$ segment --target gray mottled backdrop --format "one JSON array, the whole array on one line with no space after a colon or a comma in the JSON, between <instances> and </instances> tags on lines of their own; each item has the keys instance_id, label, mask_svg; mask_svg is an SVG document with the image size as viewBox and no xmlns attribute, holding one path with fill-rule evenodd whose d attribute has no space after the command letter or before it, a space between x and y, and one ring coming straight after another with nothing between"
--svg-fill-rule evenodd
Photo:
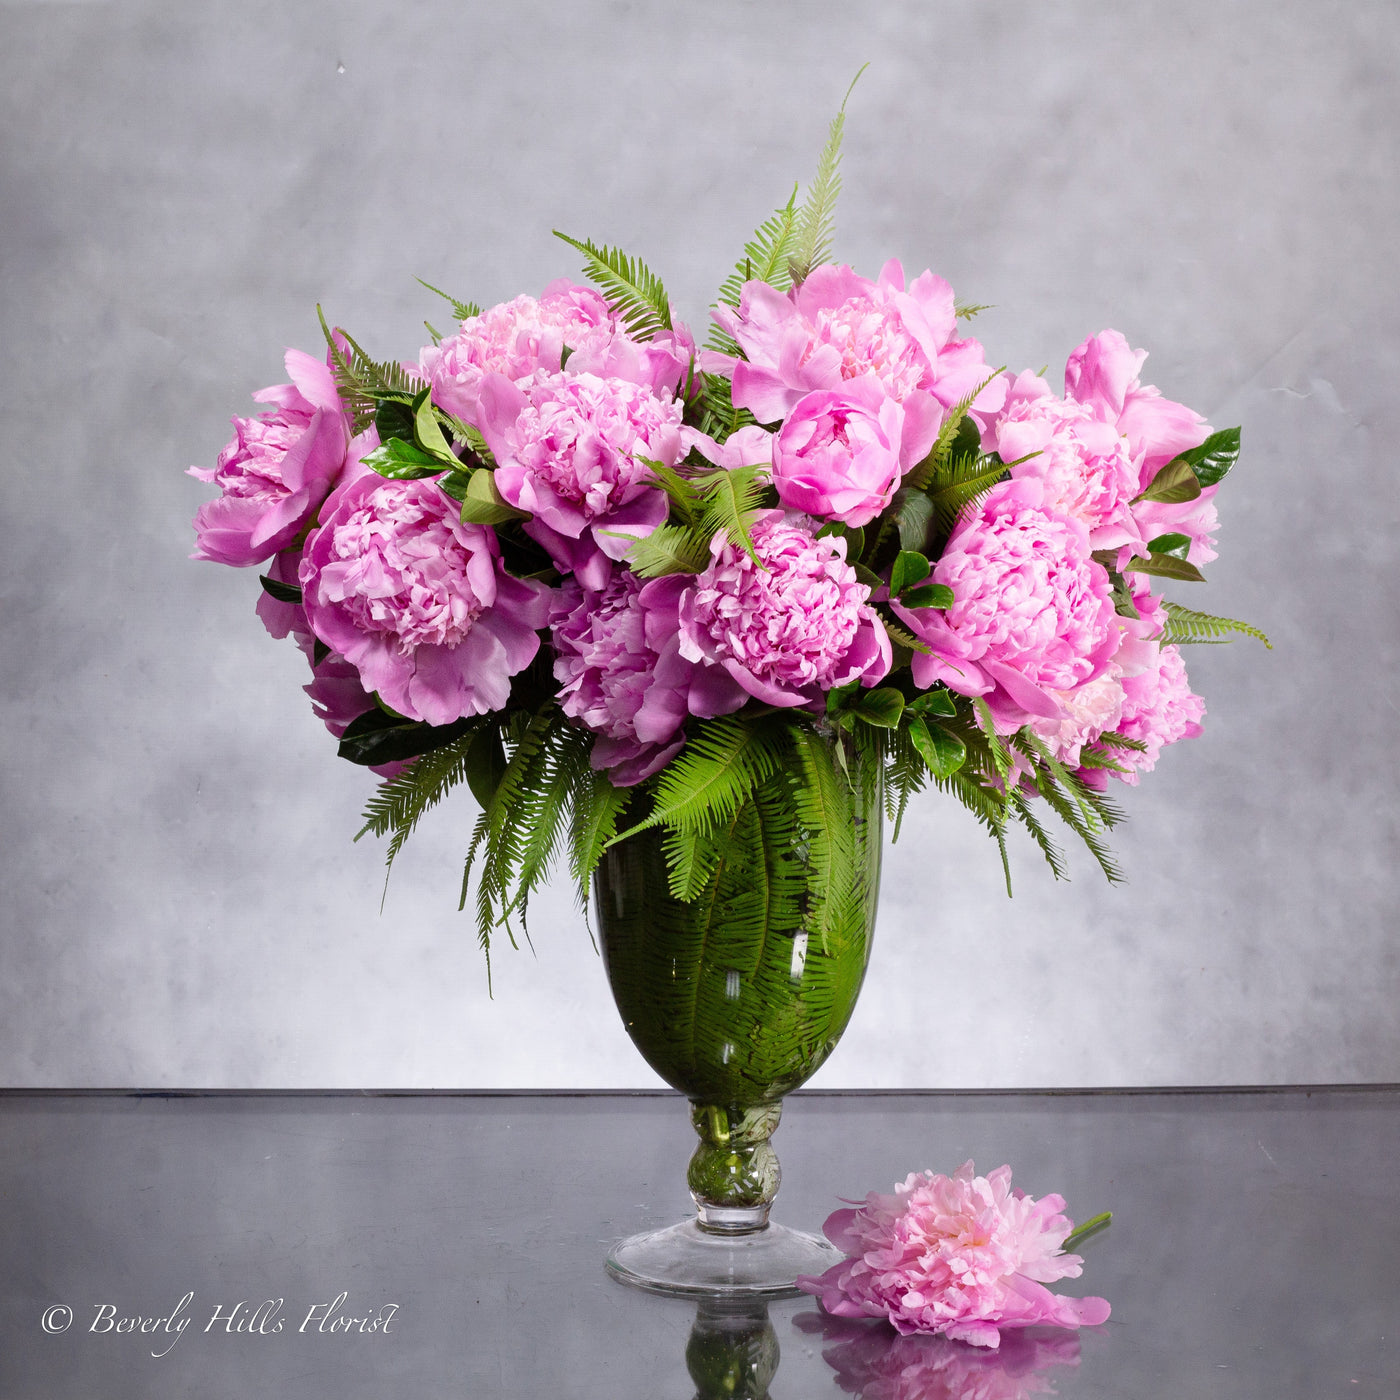
<instances>
[{"instance_id":1,"label":"gray mottled backdrop","mask_svg":"<svg viewBox=\"0 0 1400 1400\"><path fill-rule=\"evenodd\" d=\"M807 176L852 72L871 61L850 103L839 253L870 274L890 255L946 275L962 298L996 304L976 325L992 362L1059 371L1069 348L1109 324L1151 351L1146 377L1222 426L1243 423L1245 454L1221 499L1221 556L1197 605L1256 620L1277 644L1193 649L1190 674L1210 707L1205 737L1174 749L1136 793L1119 847L1131 881L1109 888L1082 856L1071 884L1056 884L1027 842L1015 847L1015 902L1004 895L994 848L960 809L926 798L888 855L877 955L851 1030L818 1084L987 1086L1400 1080L1396 938L1396 387L1400 9L1391 4L826 3L453 3L0 4L3 494L4 896L0 972L0 1083L36 1085L611 1086L654 1082L622 1033L582 919L562 881L538 901L533 951L497 950L492 1000L468 920L455 912L469 800L436 813L397 870L382 915L380 851L351 843L369 780L340 762L302 694L303 658L261 632L255 574L189 562L189 516L211 492L180 472L214 459L249 391L280 378L283 346L317 347L316 302L383 356L413 355L440 308L414 275L486 304L579 271L556 226L644 255L695 323L751 228Z\"/></svg>"}]
</instances>

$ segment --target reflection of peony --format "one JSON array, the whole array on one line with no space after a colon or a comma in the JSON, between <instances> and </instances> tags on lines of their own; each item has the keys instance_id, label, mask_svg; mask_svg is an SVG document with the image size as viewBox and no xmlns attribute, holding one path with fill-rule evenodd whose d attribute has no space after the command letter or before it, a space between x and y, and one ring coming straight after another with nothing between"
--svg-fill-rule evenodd
<instances>
[{"instance_id":1,"label":"reflection of peony","mask_svg":"<svg viewBox=\"0 0 1400 1400\"><path fill-rule=\"evenodd\" d=\"M509 697L510 678L533 660L548 610L548 591L540 584L514 578L502 568L493 530L459 521L456 506L432 481L391 481L369 473L342 488L326 521L308 538L299 573L307 619L314 634L358 669L363 685L402 715L440 725L502 707Z\"/></svg>"},{"instance_id":2,"label":"reflection of peony","mask_svg":"<svg viewBox=\"0 0 1400 1400\"><path fill-rule=\"evenodd\" d=\"M1101 1298L1076 1299L1050 1293L1043 1284L1080 1275L1082 1260L1060 1251L1073 1226L1062 1213L1063 1198L1051 1194L1038 1201L1012 1188L1009 1165L978 1178L971 1160L950 1177L928 1172L911 1175L889 1195L871 1193L861 1207L834 1212L823 1227L828 1238L849 1257L820 1276L799 1278L796 1285L819 1296L826 1312L842 1317L887 1317L899 1333L930 1332L989 1348L999 1346L1000 1330L1046 1324L1071 1328L1105 1321L1110 1305Z\"/></svg>"},{"instance_id":3,"label":"reflection of peony","mask_svg":"<svg viewBox=\"0 0 1400 1400\"><path fill-rule=\"evenodd\" d=\"M801 1313L793 1322L803 1333L819 1335L830 1344L822 1353L841 1389L864 1400L1021 1400L1058 1393L1044 1373L1052 1367L1078 1367L1081 1347L1077 1337L1023 1331L1009 1333L998 1350L979 1348L935 1336L901 1336L880 1325Z\"/></svg>"}]
</instances>

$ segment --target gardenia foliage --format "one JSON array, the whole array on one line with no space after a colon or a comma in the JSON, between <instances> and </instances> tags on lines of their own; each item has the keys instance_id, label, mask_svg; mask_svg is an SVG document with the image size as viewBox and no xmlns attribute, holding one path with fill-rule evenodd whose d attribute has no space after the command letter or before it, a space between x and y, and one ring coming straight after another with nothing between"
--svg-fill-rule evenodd
<instances>
[{"instance_id":1,"label":"gardenia foliage","mask_svg":"<svg viewBox=\"0 0 1400 1400\"><path fill-rule=\"evenodd\" d=\"M1197 581L1214 554L1216 492L1238 454L1238 430L1219 431L1142 379L1144 353L1107 329L1069 353L1061 395L1041 376L992 367L943 278L888 262L872 280L831 258L842 117L838 117L806 202L792 198L758 229L720 291L704 349L676 318L661 281L636 258L570 238L597 290L563 280L488 310L452 301L454 325L408 364L373 361L348 334L327 329L325 360L289 350L286 383L261 391L212 470L191 469L222 492L196 514L197 558L263 569L259 614L273 636L293 636L313 667L307 690L345 758L384 774L365 829L390 838L390 861L424 812L462 783L482 806L463 873L463 902L475 869L480 937L512 923L562 846L584 891L604 848L637 828L664 827L677 898L693 898L724 857L736 815L757 786L784 772L807 831L849 824L849 788L811 763L813 732L834 736L838 768L876 776L896 825L911 794L930 784L962 801L999 842L1017 821L1064 873L1039 811L1043 801L1116 877L1103 837L1119 814L1106 795L1112 782L1136 784L1167 745L1200 732L1204 703L1191 691L1179 646L1257 630L1156 596L1157 580ZM815 841L817 904L850 841Z\"/></svg>"}]
</instances>

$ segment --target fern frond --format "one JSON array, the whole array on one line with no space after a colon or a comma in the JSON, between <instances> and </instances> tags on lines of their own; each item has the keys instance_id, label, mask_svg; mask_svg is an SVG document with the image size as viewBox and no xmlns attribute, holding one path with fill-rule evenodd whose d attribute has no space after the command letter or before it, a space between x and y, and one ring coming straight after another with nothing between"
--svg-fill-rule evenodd
<instances>
[{"instance_id":1,"label":"fern frond","mask_svg":"<svg viewBox=\"0 0 1400 1400\"><path fill-rule=\"evenodd\" d=\"M962 319L972 319L985 310L992 309L992 304L983 304L967 303L959 301L955 303L954 311L957 318Z\"/></svg>"},{"instance_id":2,"label":"fern frond","mask_svg":"<svg viewBox=\"0 0 1400 1400\"><path fill-rule=\"evenodd\" d=\"M741 427L753 425L757 422L749 410L737 408L732 403L732 382L724 376L706 372L701 375L702 390L700 428L718 443L722 443Z\"/></svg>"},{"instance_id":3,"label":"fern frond","mask_svg":"<svg viewBox=\"0 0 1400 1400\"><path fill-rule=\"evenodd\" d=\"M797 224L797 186L793 191L786 204L761 224L744 247L744 255L721 285L714 305L738 306L744 283L751 280L762 281L784 292L791 286L790 264L793 254L793 242ZM716 324L712 324L706 348L721 354L740 355L740 348L730 335Z\"/></svg>"},{"instance_id":4,"label":"fern frond","mask_svg":"<svg viewBox=\"0 0 1400 1400\"><path fill-rule=\"evenodd\" d=\"M714 832L695 829L683 830L667 826L663 838L663 846L667 859L668 886L673 897L685 903L690 903L697 899L716 872L722 854Z\"/></svg>"},{"instance_id":5,"label":"fern frond","mask_svg":"<svg viewBox=\"0 0 1400 1400\"><path fill-rule=\"evenodd\" d=\"M726 716L701 722L683 750L658 776L652 815L613 839L613 843L631 834L664 823L682 830L710 831L731 819L756 785L773 774L779 761L779 734L777 727L760 719L755 721Z\"/></svg>"},{"instance_id":6,"label":"fern frond","mask_svg":"<svg viewBox=\"0 0 1400 1400\"><path fill-rule=\"evenodd\" d=\"M609 302L621 317L629 333L639 340L651 340L659 331L672 329L669 298L661 281L640 259L631 257L619 249L594 245L591 240L578 240L555 229L555 235L584 254L586 274L601 288Z\"/></svg>"},{"instance_id":7,"label":"fern frond","mask_svg":"<svg viewBox=\"0 0 1400 1400\"><path fill-rule=\"evenodd\" d=\"M421 278L416 278L420 285L446 300L451 307L455 319L459 322L463 322L481 315L481 309L477 304L470 302L461 302L440 289Z\"/></svg>"},{"instance_id":8,"label":"fern frond","mask_svg":"<svg viewBox=\"0 0 1400 1400\"><path fill-rule=\"evenodd\" d=\"M619 819L631 800L632 790L615 787L604 773L591 770L579 777L575 785L570 816L570 869L580 901L586 908L592 876L601 859L603 851L615 835Z\"/></svg>"},{"instance_id":9,"label":"fern frond","mask_svg":"<svg viewBox=\"0 0 1400 1400\"><path fill-rule=\"evenodd\" d=\"M809 728L799 727L790 732L798 762L794 775L793 800L799 823L806 831L810 872L807 930L819 934L823 948L827 950L852 918L851 897L854 892L855 835L854 808L848 782L831 764L825 741Z\"/></svg>"},{"instance_id":10,"label":"fern frond","mask_svg":"<svg viewBox=\"0 0 1400 1400\"><path fill-rule=\"evenodd\" d=\"M742 548L760 568L767 568L758 561L750 531L752 520L761 507L766 485L767 468L750 464L727 470L722 469L703 479L700 486L702 511L700 521L700 531L709 541L720 531L734 545Z\"/></svg>"},{"instance_id":11,"label":"fern frond","mask_svg":"<svg viewBox=\"0 0 1400 1400\"><path fill-rule=\"evenodd\" d=\"M1003 370L999 369L954 405L941 424L933 445L926 457L904 476L904 484L920 489L928 488L950 464L954 446L973 403L981 392L988 387Z\"/></svg>"},{"instance_id":12,"label":"fern frond","mask_svg":"<svg viewBox=\"0 0 1400 1400\"><path fill-rule=\"evenodd\" d=\"M1016 816L1024 826L1041 851L1056 880L1069 880L1069 874L1063 858L1063 854L1033 812L1028 798L1018 789L1013 789L1009 793L1010 805Z\"/></svg>"},{"instance_id":13,"label":"fern frond","mask_svg":"<svg viewBox=\"0 0 1400 1400\"><path fill-rule=\"evenodd\" d=\"M627 563L631 571L640 577L649 579L680 572L696 573L708 564L710 536L692 527L662 523L646 536L638 540L627 550Z\"/></svg>"},{"instance_id":14,"label":"fern frond","mask_svg":"<svg viewBox=\"0 0 1400 1400\"><path fill-rule=\"evenodd\" d=\"M937 536L945 540L952 533L963 510L973 506L1007 475L1007 468L999 461L986 456L969 454L955 457L937 477L928 492L933 505L934 527Z\"/></svg>"},{"instance_id":15,"label":"fern frond","mask_svg":"<svg viewBox=\"0 0 1400 1400\"><path fill-rule=\"evenodd\" d=\"M1272 651L1272 644L1264 632L1251 624L1238 620L1210 615L1187 608L1168 600L1165 604L1169 619L1159 639L1163 644L1186 644L1208 642L1226 642L1235 639L1225 634L1234 633L1247 635L1260 641Z\"/></svg>"},{"instance_id":16,"label":"fern frond","mask_svg":"<svg viewBox=\"0 0 1400 1400\"><path fill-rule=\"evenodd\" d=\"M834 226L834 208L841 186L839 171L846 105L851 92L868 65L864 65L856 75L829 130L828 139L820 157L816 174L796 219L791 262L792 283L802 283L814 267L830 259Z\"/></svg>"}]
</instances>

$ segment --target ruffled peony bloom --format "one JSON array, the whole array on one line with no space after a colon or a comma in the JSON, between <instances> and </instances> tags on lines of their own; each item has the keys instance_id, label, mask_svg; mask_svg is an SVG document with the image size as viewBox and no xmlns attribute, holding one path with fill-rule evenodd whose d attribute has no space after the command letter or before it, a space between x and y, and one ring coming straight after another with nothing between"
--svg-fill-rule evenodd
<instances>
[{"instance_id":1,"label":"ruffled peony bloom","mask_svg":"<svg viewBox=\"0 0 1400 1400\"><path fill-rule=\"evenodd\" d=\"M419 360L422 373L432 386L432 399L444 409L473 424L477 423L481 380L489 373L499 373L513 381L530 378L539 370L558 372L566 346L576 353L611 341L618 328L617 317L603 297L593 290L560 278L545 289L541 297L519 296L462 322L459 332L421 350Z\"/></svg>"},{"instance_id":2,"label":"ruffled peony bloom","mask_svg":"<svg viewBox=\"0 0 1400 1400\"><path fill-rule=\"evenodd\" d=\"M888 673L892 659L888 634L868 603L870 592L846 561L844 538L814 538L802 517L790 518L778 510L758 515L751 531L759 564L719 533L711 544L711 565L686 583L679 600L681 657L723 669L746 694L770 705L788 707L818 704L826 690L857 680L872 687Z\"/></svg>"},{"instance_id":3,"label":"ruffled peony bloom","mask_svg":"<svg viewBox=\"0 0 1400 1400\"><path fill-rule=\"evenodd\" d=\"M243 567L263 562L292 543L330 493L347 460L357 460L379 443L373 430L353 441L329 366L300 351L288 350L284 361L291 383L268 387L252 395L254 400L274 407L256 418L234 418L235 437L223 449L213 470L191 467L188 474L221 487L222 497L199 507L194 519L198 547L192 557Z\"/></svg>"},{"instance_id":4,"label":"ruffled peony bloom","mask_svg":"<svg viewBox=\"0 0 1400 1400\"><path fill-rule=\"evenodd\" d=\"M977 1346L998 1348L1002 1329L1046 1325L1074 1328L1105 1322L1111 1309L1103 1298L1078 1299L1052 1294L1044 1284L1081 1275L1082 1259L1060 1251L1074 1225L1062 1214L1064 1199L1052 1193L1039 1201L1011 1188L1011 1167L1003 1166L980 1178L970 1160L949 1177L929 1172L912 1174L889 1195L871 1193L860 1207L833 1212L823 1228L829 1240L849 1256L819 1277L798 1277L797 1286L818 1296L825 1311L843 1317L886 1317L900 1334L936 1333Z\"/></svg>"},{"instance_id":5,"label":"ruffled peony bloom","mask_svg":"<svg viewBox=\"0 0 1400 1400\"><path fill-rule=\"evenodd\" d=\"M902 265L892 259L873 283L846 266L824 265L814 269L802 284L787 295L758 280L744 284L738 309L720 306L713 317L738 342L746 358L737 362L719 356L706 360L706 367L732 372L734 404L749 408L761 422L784 420L805 392L840 388L845 381L873 375L888 395L904 405L911 421L910 442L917 459L928 453L944 410L981 386L991 374L976 340L955 340L956 317L951 287L927 270L906 289Z\"/></svg>"},{"instance_id":6,"label":"ruffled peony bloom","mask_svg":"<svg viewBox=\"0 0 1400 1400\"><path fill-rule=\"evenodd\" d=\"M593 768L606 770L615 787L633 786L661 768L683 745L682 725L691 716L711 717L738 709L749 697L726 677L679 655L678 588L668 578L647 583L617 565L601 593L587 592L571 579L561 588L551 629L555 653L554 670L563 711L596 734L590 760Z\"/></svg>"},{"instance_id":7,"label":"ruffled peony bloom","mask_svg":"<svg viewBox=\"0 0 1400 1400\"><path fill-rule=\"evenodd\" d=\"M315 635L355 667L365 688L402 715L439 725L504 707L510 692L509 678L530 663L539 647L538 629L548 620L549 592L542 584L513 578L501 566L495 534L489 528L460 522L456 505L430 480L392 481L368 473L341 489L326 520L308 539L299 572L307 621Z\"/></svg>"},{"instance_id":8,"label":"ruffled peony bloom","mask_svg":"<svg viewBox=\"0 0 1400 1400\"><path fill-rule=\"evenodd\" d=\"M682 406L667 394L657 395L645 386L622 379L604 379L591 373L539 374L519 386L496 374L486 376L481 387L481 429L498 463L494 481L504 500L533 516L524 529L550 552L560 570L576 572L586 588L601 589L609 575L608 561L621 559L635 540L652 532L667 517L669 501L640 457L674 465L686 452L690 431L682 427Z\"/></svg>"},{"instance_id":9,"label":"ruffled peony bloom","mask_svg":"<svg viewBox=\"0 0 1400 1400\"><path fill-rule=\"evenodd\" d=\"M1065 375L1066 398L1081 404L1123 436L1137 472L1133 495L1147 489L1161 467L1186 450L1201 445L1212 431L1202 417L1186 406L1164 398L1157 387L1140 383L1139 372L1148 352L1131 349L1122 333L1108 329L1082 343L1068 358ZM1132 508L1138 529L1146 542L1165 533L1184 533L1192 541L1188 557L1196 565L1216 559L1213 536L1218 524L1214 499L1219 486L1210 486L1192 501L1181 503L1140 502Z\"/></svg>"},{"instance_id":10,"label":"ruffled peony bloom","mask_svg":"<svg viewBox=\"0 0 1400 1400\"><path fill-rule=\"evenodd\" d=\"M1082 522L1044 509L1044 484L1034 478L1001 482L958 523L931 579L952 589L956 600L948 610L907 609L896 602L895 611L933 654L916 653L911 663L915 682L923 688L940 681L961 694L985 696L1000 732L1011 732L1037 715L1058 720L1061 710L1053 692L1073 690L1103 673L1121 641L1107 571L1092 560L1088 530Z\"/></svg>"},{"instance_id":11,"label":"ruffled peony bloom","mask_svg":"<svg viewBox=\"0 0 1400 1400\"><path fill-rule=\"evenodd\" d=\"M695 352L693 340L683 324L658 334L651 342L638 342L627 334L609 303L594 290L560 279L548 286L539 299L523 295L462 322L459 332L419 351L420 370L431 385L434 402L466 421L479 427L481 383L488 374L499 374L516 383L533 378L537 372L558 373L566 362L573 373L587 372L648 385L655 393L679 393L692 368Z\"/></svg>"},{"instance_id":12,"label":"ruffled peony bloom","mask_svg":"<svg viewBox=\"0 0 1400 1400\"><path fill-rule=\"evenodd\" d=\"M908 416L899 402L888 396L872 374L849 382L840 390L815 391L801 398L777 434L772 446L772 477L781 503L788 508L855 527L867 525L888 505L901 478L929 450L921 433L910 440Z\"/></svg>"},{"instance_id":13,"label":"ruffled peony bloom","mask_svg":"<svg viewBox=\"0 0 1400 1400\"><path fill-rule=\"evenodd\" d=\"M1044 483L1043 507L1082 522L1087 527L1093 550L1126 547L1145 553L1146 543L1130 504L1138 489L1139 466L1129 454L1126 440L1113 424L1103 421L1085 404L1055 397L1044 380L1026 371L1017 377L1005 376L1005 398L998 412L981 415L983 451L998 453L1005 463L1019 463L1010 470L1013 479L1034 478Z\"/></svg>"},{"instance_id":14,"label":"ruffled peony bloom","mask_svg":"<svg viewBox=\"0 0 1400 1400\"><path fill-rule=\"evenodd\" d=\"M1153 769L1163 747L1184 738L1198 737L1203 731L1201 722L1205 713L1204 700L1190 690L1185 664L1178 647L1169 644L1160 647L1157 665L1123 678L1124 701L1117 731L1126 737L1144 742L1147 746L1144 751L1121 748L1111 749L1111 756L1130 772L1114 775L1130 785L1137 785L1139 773Z\"/></svg>"},{"instance_id":15,"label":"ruffled peony bloom","mask_svg":"<svg viewBox=\"0 0 1400 1400\"><path fill-rule=\"evenodd\" d=\"M1045 1372L1054 1367L1077 1367L1080 1361L1080 1341L1073 1333L1038 1334L1027 1330L1008 1331L997 1348L975 1347L937 1335L898 1335L882 1324L818 1314L800 1314L792 1320L799 1331L824 1341L823 1355L840 1389L863 1400L1028 1400L1034 1396L1058 1393Z\"/></svg>"}]
</instances>

